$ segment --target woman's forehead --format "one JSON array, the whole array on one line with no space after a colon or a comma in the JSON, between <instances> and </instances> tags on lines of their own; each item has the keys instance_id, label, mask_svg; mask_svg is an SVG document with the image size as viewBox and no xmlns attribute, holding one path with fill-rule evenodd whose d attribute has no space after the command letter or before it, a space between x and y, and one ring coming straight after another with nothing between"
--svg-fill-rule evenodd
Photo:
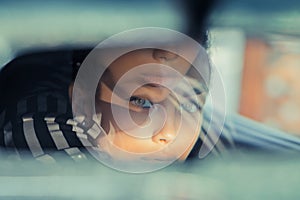
<instances>
[{"instance_id":1,"label":"woman's forehead","mask_svg":"<svg viewBox=\"0 0 300 200\"><path fill-rule=\"evenodd\" d=\"M113 62L120 61L127 61L133 63L138 63L136 62L144 63L148 63L152 61L152 57L155 56L155 52L159 52L159 50L161 54L173 54L176 59L185 62L182 62L184 66L181 67L185 67L188 66L192 67L191 71L191 75L195 78L200 78L199 73L203 79L203 77L210 77L211 69L211 65L207 53L204 49L200 49L190 48L186 46L182 47L183 46L177 46L176 48L173 44L172 48L171 46L163 48L162 46L159 48L144 48L136 49L129 51L125 52L124 54L120 54L120 50L125 47L116 48L112 48L100 49L96 50L95 56L98 64L102 65L106 63L110 66ZM119 54L113 59L109 59L111 58L108 54L114 55L115 54Z\"/></svg>"}]
</instances>

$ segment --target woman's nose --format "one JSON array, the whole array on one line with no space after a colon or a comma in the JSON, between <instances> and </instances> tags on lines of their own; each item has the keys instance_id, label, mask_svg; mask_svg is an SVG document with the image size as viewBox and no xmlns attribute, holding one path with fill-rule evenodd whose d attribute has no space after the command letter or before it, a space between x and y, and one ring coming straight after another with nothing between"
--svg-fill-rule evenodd
<instances>
[{"instance_id":1,"label":"woman's nose","mask_svg":"<svg viewBox=\"0 0 300 200\"><path fill-rule=\"evenodd\" d=\"M166 120L163 127L152 137L152 140L157 143L162 144L166 144L174 140L177 134L176 119L175 111L174 108L167 108L166 111Z\"/></svg>"},{"instance_id":2,"label":"woman's nose","mask_svg":"<svg viewBox=\"0 0 300 200\"><path fill-rule=\"evenodd\" d=\"M178 57L178 55L169 51L164 50L160 49L154 49L152 55L154 59L160 62L165 62L172 61Z\"/></svg>"}]
</instances>

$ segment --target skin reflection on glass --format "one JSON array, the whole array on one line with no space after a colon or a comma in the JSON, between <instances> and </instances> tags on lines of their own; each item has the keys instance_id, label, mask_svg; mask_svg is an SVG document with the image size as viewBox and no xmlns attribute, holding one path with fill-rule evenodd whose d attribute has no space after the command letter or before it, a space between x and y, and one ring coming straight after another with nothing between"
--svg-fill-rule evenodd
<instances>
[{"instance_id":1,"label":"skin reflection on glass","mask_svg":"<svg viewBox=\"0 0 300 200\"><path fill-rule=\"evenodd\" d=\"M125 54L117 59L109 66L100 80L96 96L96 112L102 114L101 125L105 131L109 134L113 144L123 150L134 153L148 153L158 151L164 148L171 143L176 138L179 127L186 132L193 133L193 140L183 153L181 151L179 160L185 160L192 149L200 133L202 118L201 109L205 100L205 96L207 91L200 87L200 83L198 79L189 78L189 72L191 68L191 64L176 54L164 50L156 49L140 49ZM148 123L149 115L156 107L164 108L161 114L163 122L159 128L151 137L140 138L136 137L132 134L128 134L135 127L131 127L128 118L122 117L122 113L129 112L131 120L138 126L142 126ZM134 69L150 62L153 66L144 67L140 73L131 79L121 84L119 92L115 95L119 98L113 104L118 110L119 119L125 120L123 124L128 125L125 130L119 127L114 118L111 108L113 91L118 82L125 74ZM184 83L182 88L180 88L182 76L187 77L187 82L194 87L195 92L192 96L184 93ZM165 156L165 159L172 159L179 154L175 152L171 152ZM139 86L133 91L127 91L127 84ZM168 66L171 71L166 70L156 66ZM196 130L192 127L190 123L198 123ZM177 89L181 91L179 96L173 92ZM164 86L166 85L172 87L172 90Z\"/></svg>"}]
</instances>

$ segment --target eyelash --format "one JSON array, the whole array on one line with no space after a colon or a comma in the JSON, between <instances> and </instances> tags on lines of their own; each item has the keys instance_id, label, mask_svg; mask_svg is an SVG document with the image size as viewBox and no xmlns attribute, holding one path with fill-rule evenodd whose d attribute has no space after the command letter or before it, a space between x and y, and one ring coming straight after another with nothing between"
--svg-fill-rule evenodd
<instances>
[{"instance_id":1,"label":"eyelash","mask_svg":"<svg viewBox=\"0 0 300 200\"><path fill-rule=\"evenodd\" d=\"M131 97L130 97L129 101L132 105L142 109L150 109L153 105L154 104L150 101L146 99L134 96L133 96ZM146 102L146 105L143 106L143 104L145 104Z\"/></svg>"},{"instance_id":2,"label":"eyelash","mask_svg":"<svg viewBox=\"0 0 300 200\"><path fill-rule=\"evenodd\" d=\"M185 103L181 103L180 106L181 108L190 113L194 113L198 111L201 111L201 107L197 102L190 100Z\"/></svg>"},{"instance_id":3,"label":"eyelash","mask_svg":"<svg viewBox=\"0 0 300 200\"><path fill-rule=\"evenodd\" d=\"M154 103L146 99L134 96L130 97L129 101L132 105L142 109L151 109L154 104ZM190 100L185 103L181 103L180 106L181 108L190 113L194 113L201 110L201 107L197 102Z\"/></svg>"}]
</instances>

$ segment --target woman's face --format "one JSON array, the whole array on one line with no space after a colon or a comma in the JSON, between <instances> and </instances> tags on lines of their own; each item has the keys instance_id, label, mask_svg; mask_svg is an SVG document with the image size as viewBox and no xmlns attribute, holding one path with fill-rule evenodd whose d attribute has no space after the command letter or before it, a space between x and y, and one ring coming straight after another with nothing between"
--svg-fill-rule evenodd
<instances>
[{"instance_id":1,"label":"woman's face","mask_svg":"<svg viewBox=\"0 0 300 200\"><path fill-rule=\"evenodd\" d=\"M180 160L184 160L192 149L199 135L202 121L202 116L201 109L204 103L204 93L193 88L192 92L188 92L191 84L193 86L194 82L182 77L188 77L188 72L191 66L186 60L175 54L167 51L156 49L144 49L133 51L122 56L115 60L108 68L100 80L96 97L96 112L102 114L101 125L110 136L112 143L117 147L125 151L133 153L150 153L158 151L168 147L177 138L178 134L192 134L191 141L187 144L185 141L176 145L185 145L182 152L177 152L173 150L165 154L161 159L171 159L180 155Z\"/></svg>"}]
</instances>

